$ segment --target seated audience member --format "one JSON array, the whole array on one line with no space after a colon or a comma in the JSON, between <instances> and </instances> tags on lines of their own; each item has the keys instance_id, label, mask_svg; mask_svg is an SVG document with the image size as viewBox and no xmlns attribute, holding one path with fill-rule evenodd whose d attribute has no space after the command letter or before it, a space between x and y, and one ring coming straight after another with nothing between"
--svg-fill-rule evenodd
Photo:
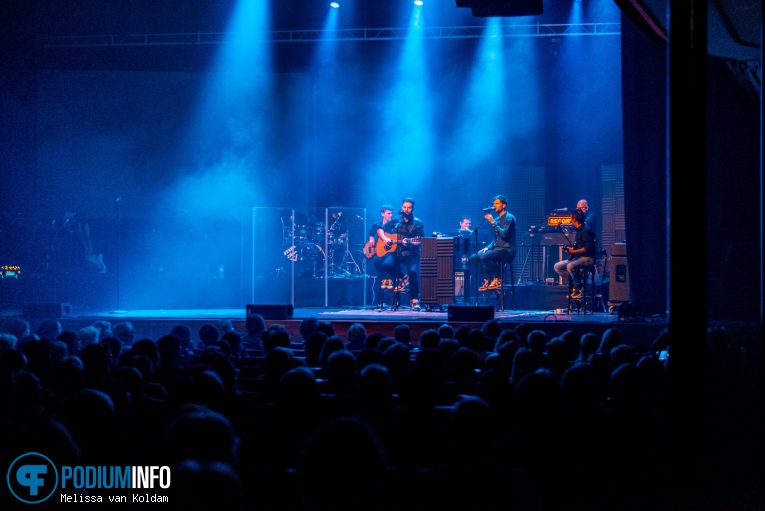
<instances>
[{"instance_id":1,"label":"seated audience member","mask_svg":"<svg viewBox=\"0 0 765 511\"><path fill-rule=\"evenodd\" d=\"M245 322L246 334L242 339L243 347L248 350L263 350L262 338L263 334L266 330L265 320L262 315L255 313L248 316Z\"/></svg>"},{"instance_id":2,"label":"seated audience member","mask_svg":"<svg viewBox=\"0 0 765 511\"><path fill-rule=\"evenodd\" d=\"M327 366L327 361L330 355L336 351L345 350L345 343L341 337L336 335L328 338L322 347L322 350L320 354L320 367L326 370Z\"/></svg>"},{"instance_id":3,"label":"seated audience member","mask_svg":"<svg viewBox=\"0 0 765 511\"><path fill-rule=\"evenodd\" d=\"M316 329L325 333L328 338L334 335L335 333L334 325L329 321L323 320L318 322Z\"/></svg>"},{"instance_id":4,"label":"seated audience member","mask_svg":"<svg viewBox=\"0 0 765 511\"><path fill-rule=\"evenodd\" d=\"M407 324L399 324L394 327L394 336L395 340L405 345L410 348L412 347L411 340L411 327Z\"/></svg>"},{"instance_id":5,"label":"seated audience member","mask_svg":"<svg viewBox=\"0 0 765 511\"><path fill-rule=\"evenodd\" d=\"M228 343L230 347L230 357L234 363L238 363L238 362L244 354L242 344L242 335L235 331L229 331L221 336L221 341L224 341Z\"/></svg>"},{"instance_id":6,"label":"seated audience member","mask_svg":"<svg viewBox=\"0 0 765 511\"><path fill-rule=\"evenodd\" d=\"M15 348L17 340L12 334L6 333L0 333L0 351L11 350Z\"/></svg>"},{"instance_id":7,"label":"seated audience member","mask_svg":"<svg viewBox=\"0 0 765 511\"><path fill-rule=\"evenodd\" d=\"M346 395L355 395L358 393L356 369L356 356L351 352L347 350L339 350L330 354L327 360L326 367L326 380L320 388L322 392L331 394Z\"/></svg>"},{"instance_id":8,"label":"seated audience member","mask_svg":"<svg viewBox=\"0 0 765 511\"><path fill-rule=\"evenodd\" d=\"M99 330L99 336L98 340L100 340L113 335L110 321L100 320L95 322L91 325Z\"/></svg>"},{"instance_id":9,"label":"seated audience member","mask_svg":"<svg viewBox=\"0 0 765 511\"><path fill-rule=\"evenodd\" d=\"M116 337L110 336L102 339L97 343L106 347L111 361L115 366L118 362L123 349L122 344Z\"/></svg>"},{"instance_id":10,"label":"seated audience member","mask_svg":"<svg viewBox=\"0 0 765 511\"><path fill-rule=\"evenodd\" d=\"M512 364L512 370L510 378L510 383L514 386L518 385L518 384L523 377L534 372L543 367L538 354L534 349L521 347L516 352Z\"/></svg>"},{"instance_id":11,"label":"seated audience member","mask_svg":"<svg viewBox=\"0 0 765 511\"><path fill-rule=\"evenodd\" d=\"M210 346L214 346L217 341L219 340L220 336L219 330L215 326L211 324L204 324L199 328L198 335L199 341L197 345L197 350L203 350Z\"/></svg>"},{"instance_id":12,"label":"seated audience member","mask_svg":"<svg viewBox=\"0 0 765 511\"><path fill-rule=\"evenodd\" d=\"M84 348L89 345L98 343L99 337L99 330L95 327L91 326L87 326L78 330L77 334L80 340L81 348L85 349Z\"/></svg>"},{"instance_id":13,"label":"seated audience member","mask_svg":"<svg viewBox=\"0 0 765 511\"><path fill-rule=\"evenodd\" d=\"M0 333L7 333L15 336L18 341L31 334L31 329L28 321L24 319L12 317L7 319L0 324Z\"/></svg>"},{"instance_id":14,"label":"seated audience member","mask_svg":"<svg viewBox=\"0 0 765 511\"><path fill-rule=\"evenodd\" d=\"M359 351L365 349L366 345L365 343L367 335L366 334L366 330L363 324L359 323L353 323L348 329L347 335L348 343L346 349L355 351Z\"/></svg>"},{"instance_id":15,"label":"seated audience member","mask_svg":"<svg viewBox=\"0 0 765 511\"><path fill-rule=\"evenodd\" d=\"M159 361L155 368L155 381L164 386L170 396L175 396L180 390L186 376L186 368L183 364L183 352L180 341L174 334L169 334L159 338L156 343L157 349L159 356Z\"/></svg>"},{"instance_id":16,"label":"seated audience member","mask_svg":"<svg viewBox=\"0 0 765 511\"><path fill-rule=\"evenodd\" d=\"M127 321L125 322L117 323L114 327L112 331L113 336L119 339L122 343L123 347L127 348L132 346L134 340L135 334L135 330L131 322Z\"/></svg>"},{"instance_id":17,"label":"seated audience member","mask_svg":"<svg viewBox=\"0 0 765 511\"><path fill-rule=\"evenodd\" d=\"M421 334L419 339L418 346L420 350L433 349L437 349L440 342L441 338L438 331L434 329L425 329Z\"/></svg>"},{"instance_id":18,"label":"seated audience member","mask_svg":"<svg viewBox=\"0 0 765 511\"><path fill-rule=\"evenodd\" d=\"M441 339L449 339L454 338L455 329L450 324L446 323L438 327L438 332Z\"/></svg>"},{"instance_id":19,"label":"seated audience member","mask_svg":"<svg viewBox=\"0 0 765 511\"><path fill-rule=\"evenodd\" d=\"M41 322L36 332L40 339L46 339L50 341L55 341L60 333L62 332L62 328L61 324L58 320L54 319L46 319Z\"/></svg>"},{"instance_id":20,"label":"seated audience member","mask_svg":"<svg viewBox=\"0 0 765 511\"><path fill-rule=\"evenodd\" d=\"M588 362L593 354L596 353L600 342L596 334L588 332L582 335L580 339L580 348L579 355L576 360L579 362Z\"/></svg>"},{"instance_id":21,"label":"seated audience member","mask_svg":"<svg viewBox=\"0 0 765 511\"><path fill-rule=\"evenodd\" d=\"M181 363L184 365L191 365L193 358L193 344L191 340L191 331L189 327L185 325L177 325L169 333L178 337L181 348Z\"/></svg>"},{"instance_id":22,"label":"seated audience member","mask_svg":"<svg viewBox=\"0 0 765 511\"><path fill-rule=\"evenodd\" d=\"M234 463L238 461L240 440L235 428L230 419L213 408L197 402L196 404L184 406L167 424L164 433L162 463L175 467L185 460L195 460L201 462L213 462Z\"/></svg>"},{"instance_id":23,"label":"seated audience member","mask_svg":"<svg viewBox=\"0 0 765 511\"><path fill-rule=\"evenodd\" d=\"M219 511L239 511L247 508L245 497L246 493L243 481L234 464L221 461L202 461L195 459L186 459L173 466L172 470L173 478L172 486L169 490L169 499L177 509L215 509ZM215 491L198 491L204 486L217 489Z\"/></svg>"},{"instance_id":24,"label":"seated audience member","mask_svg":"<svg viewBox=\"0 0 765 511\"><path fill-rule=\"evenodd\" d=\"M320 359L320 355L324 344L327 339L326 333L319 331L315 331L309 336L304 345L304 353L306 365L313 368L320 367L321 363Z\"/></svg>"},{"instance_id":25,"label":"seated audience member","mask_svg":"<svg viewBox=\"0 0 765 511\"><path fill-rule=\"evenodd\" d=\"M112 465L118 461L115 455L120 443L115 442L112 435L116 425L115 420L116 409L113 399L105 392L92 388L82 388L67 396L62 401L58 416L82 451L82 462L91 465ZM101 349L99 345L90 345L96 349Z\"/></svg>"},{"instance_id":26,"label":"seated audience member","mask_svg":"<svg viewBox=\"0 0 765 511\"><path fill-rule=\"evenodd\" d=\"M79 356L81 346L79 338L76 332L69 330L64 330L56 339L64 343L67 347L69 355Z\"/></svg>"},{"instance_id":27,"label":"seated audience member","mask_svg":"<svg viewBox=\"0 0 765 511\"><path fill-rule=\"evenodd\" d=\"M358 509L359 502L367 502L374 510L383 508L379 501L385 490L385 479L387 456L382 443L369 423L362 419L354 417L344 417L332 420L309 436L299 452L298 465L300 488L311 509L344 511ZM336 482L341 477L343 481L343 490L338 490Z\"/></svg>"},{"instance_id":28,"label":"seated audience member","mask_svg":"<svg viewBox=\"0 0 765 511\"><path fill-rule=\"evenodd\" d=\"M215 322L214 326L215 326L219 333L219 339L224 334L228 332L235 331L235 328L231 320L227 319L220 319Z\"/></svg>"},{"instance_id":29,"label":"seated audience member","mask_svg":"<svg viewBox=\"0 0 765 511\"><path fill-rule=\"evenodd\" d=\"M318 320L314 317L309 317L302 320L299 327L299 331L302 342L305 343L310 335L315 331L318 325Z\"/></svg>"},{"instance_id":30,"label":"seated audience member","mask_svg":"<svg viewBox=\"0 0 765 511\"><path fill-rule=\"evenodd\" d=\"M289 334L283 326L279 325L272 325L272 327L267 330L263 337L263 349L265 354L277 347L281 347L292 350L291 338Z\"/></svg>"},{"instance_id":31,"label":"seated audience member","mask_svg":"<svg viewBox=\"0 0 765 511\"><path fill-rule=\"evenodd\" d=\"M369 349L378 349L379 342L386 336L381 332L377 332L369 334L365 342L365 347Z\"/></svg>"},{"instance_id":32,"label":"seated audience member","mask_svg":"<svg viewBox=\"0 0 765 511\"><path fill-rule=\"evenodd\" d=\"M610 356L611 349L624 343L623 333L615 326L604 331L602 335L600 344L597 350L597 353L601 353L607 356Z\"/></svg>"}]
</instances>

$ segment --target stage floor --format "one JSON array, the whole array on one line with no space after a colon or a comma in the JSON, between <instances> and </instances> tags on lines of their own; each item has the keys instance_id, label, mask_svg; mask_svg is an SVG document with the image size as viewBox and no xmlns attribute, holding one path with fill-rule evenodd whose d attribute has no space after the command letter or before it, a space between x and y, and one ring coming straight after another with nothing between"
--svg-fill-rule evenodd
<instances>
[{"instance_id":1,"label":"stage floor","mask_svg":"<svg viewBox=\"0 0 765 511\"><path fill-rule=\"evenodd\" d=\"M299 325L303 319L311 317L332 322L338 335L345 335L349 326L356 321L364 324L368 333L380 332L391 336L396 325L406 323L411 327L413 339L417 339L424 330L438 327L445 323L457 326L465 324L473 328L480 328L486 320L492 317L500 322L504 328L513 328L520 323L528 323L537 329L544 330L551 338L571 329L579 333L592 332L599 336L608 328L617 327L623 331L626 342L642 351L649 349L652 341L667 325L664 318L641 318L637 321L620 319L617 313L599 312L584 314L580 312L568 313L563 310L511 310L499 311L490 306L456 304L433 310L412 311L408 307L379 309L374 307L311 307L290 309L291 317L279 314L285 306L273 306L278 314L265 317L267 326L277 323L285 326L294 341L300 340ZM239 332L245 332L245 322L247 306L239 308L94 310L73 308L60 321L64 329L75 330L99 320L109 321L112 325L122 322L132 322L136 332L136 339L149 338L155 340L171 331L174 326L184 323L195 334L203 324L216 322L221 319L230 319ZM27 317L33 332L44 317Z\"/></svg>"}]
</instances>

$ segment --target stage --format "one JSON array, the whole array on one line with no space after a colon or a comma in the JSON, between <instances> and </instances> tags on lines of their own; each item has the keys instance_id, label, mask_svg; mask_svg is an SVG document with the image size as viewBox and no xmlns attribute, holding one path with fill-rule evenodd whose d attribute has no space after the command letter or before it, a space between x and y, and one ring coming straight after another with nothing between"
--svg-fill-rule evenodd
<instances>
[{"instance_id":1,"label":"stage","mask_svg":"<svg viewBox=\"0 0 765 511\"><path fill-rule=\"evenodd\" d=\"M288 304L255 305L256 311L265 310L266 326L277 323L285 326L294 341L300 341L299 326L303 319L310 317L333 322L337 334L344 336L352 323L357 322L364 324L369 334L377 332L392 336L395 326L402 323L410 325L414 342L424 330L448 323L454 326L465 325L479 329L487 319L494 318L506 328L512 328L521 323L527 323L546 332L551 338L571 329L580 334L592 332L599 336L608 328L617 327L624 332L625 340L639 352L649 351L652 340L668 325L664 318L620 318L617 312L571 313L561 309L529 310L498 310L490 305L453 304L427 310L413 311L406 307L315 307L295 308ZM25 311L4 310L3 316L22 316L29 322L33 333L44 318L57 317L65 330L76 330L99 320L109 321L112 325L122 322L131 322L136 332L135 340L146 338L155 340L171 331L174 326L184 324L190 328L195 337L201 325L223 319L231 320L237 330L245 332L246 305L239 308L93 310L71 305L49 304Z\"/></svg>"}]
</instances>

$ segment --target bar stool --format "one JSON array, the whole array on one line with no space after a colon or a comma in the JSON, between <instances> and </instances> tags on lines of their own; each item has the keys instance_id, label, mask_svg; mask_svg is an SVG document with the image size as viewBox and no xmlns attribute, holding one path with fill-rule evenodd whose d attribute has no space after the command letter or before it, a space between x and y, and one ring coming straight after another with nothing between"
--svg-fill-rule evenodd
<instances>
[{"instance_id":1,"label":"bar stool","mask_svg":"<svg viewBox=\"0 0 765 511\"><path fill-rule=\"evenodd\" d=\"M499 262L500 273L503 277L501 287L496 289L488 289L484 292L487 305L489 304L490 297L495 294L498 301L498 307L501 312L505 312L505 299L508 291L512 294L512 305L511 309L515 311L515 297L513 259L501 259ZM509 272L509 281L506 277Z\"/></svg>"},{"instance_id":2,"label":"bar stool","mask_svg":"<svg viewBox=\"0 0 765 511\"><path fill-rule=\"evenodd\" d=\"M401 279L393 279L394 289L386 289L381 291L381 302L382 306L379 308L384 308L386 303L389 303L391 307L396 308L400 307L403 304L408 307L410 295L408 280L407 281L407 285L401 290L397 292L395 289Z\"/></svg>"},{"instance_id":3,"label":"bar stool","mask_svg":"<svg viewBox=\"0 0 765 511\"><path fill-rule=\"evenodd\" d=\"M590 314L594 314L594 307L596 296L596 264L581 266L576 269L579 277L579 281L582 285L582 295L578 298L572 298L573 286L573 282L569 280L568 299L568 313L570 314L574 312L587 314L588 310Z\"/></svg>"}]
</instances>

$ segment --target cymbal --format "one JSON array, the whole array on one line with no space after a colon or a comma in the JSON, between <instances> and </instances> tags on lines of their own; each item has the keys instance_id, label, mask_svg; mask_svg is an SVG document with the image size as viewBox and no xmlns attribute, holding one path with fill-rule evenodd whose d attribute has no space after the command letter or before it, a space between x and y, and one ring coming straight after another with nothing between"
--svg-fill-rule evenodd
<instances>
[{"instance_id":1,"label":"cymbal","mask_svg":"<svg viewBox=\"0 0 765 511\"><path fill-rule=\"evenodd\" d=\"M289 209L281 209L279 212L283 224L288 225L292 224L292 216L293 210ZM294 223L297 225L308 225L308 219L307 215L298 211L294 211Z\"/></svg>"}]
</instances>

